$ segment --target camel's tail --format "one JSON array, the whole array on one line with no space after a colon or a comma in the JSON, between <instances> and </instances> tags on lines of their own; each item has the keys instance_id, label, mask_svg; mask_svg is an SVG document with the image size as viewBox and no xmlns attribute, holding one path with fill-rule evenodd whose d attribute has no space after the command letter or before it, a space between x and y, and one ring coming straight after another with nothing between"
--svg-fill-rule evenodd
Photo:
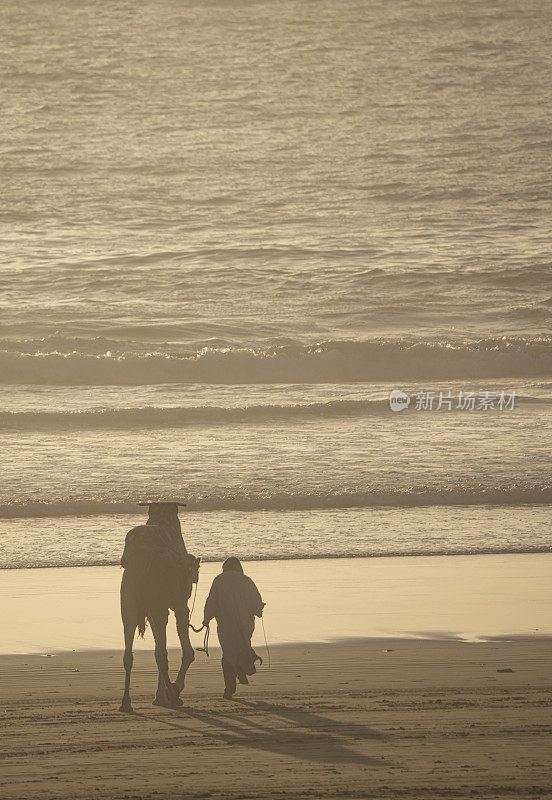
<instances>
[{"instance_id":1,"label":"camel's tail","mask_svg":"<svg viewBox=\"0 0 552 800\"><path fill-rule=\"evenodd\" d=\"M140 611L139 615L138 624L138 635L140 638L144 638L145 630L146 630L147 622L145 611Z\"/></svg>"}]
</instances>

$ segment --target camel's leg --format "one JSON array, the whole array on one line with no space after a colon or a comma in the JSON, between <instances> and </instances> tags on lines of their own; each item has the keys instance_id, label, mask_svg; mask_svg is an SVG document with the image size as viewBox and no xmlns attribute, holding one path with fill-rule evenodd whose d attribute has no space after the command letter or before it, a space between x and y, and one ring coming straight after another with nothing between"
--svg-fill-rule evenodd
<instances>
[{"instance_id":1,"label":"camel's leg","mask_svg":"<svg viewBox=\"0 0 552 800\"><path fill-rule=\"evenodd\" d=\"M152 704L167 707L172 707L171 703L168 696L164 680L160 671L158 671L158 684L155 698Z\"/></svg>"},{"instance_id":2,"label":"camel's leg","mask_svg":"<svg viewBox=\"0 0 552 800\"><path fill-rule=\"evenodd\" d=\"M177 631L181 645L182 651L182 660L179 672L175 682L173 685L178 695L183 691L187 671L195 658L194 651L189 638L189 610L187 607L176 612L175 611Z\"/></svg>"},{"instance_id":3,"label":"camel's leg","mask_svg":"<svg viewBox=\"0 0 552 800\"><path fill-rule=\"evenodd\" d=\"M170 705L168 701L166 689L162 676L160 671L158 671L158 684L155 698L153 702L154 705L166 706Z\"/></svg>"},{"instance_id":4,"label":"camel's leg","mask_svg":"<svg viewBox=\"0 0 552 800\"><path fill-rule=\"evenodd\" d=\"M121 712L133 713L133 709L131 704L130 691L130 680L133 663L133 643L137 625L134 621L124 620L124 629L125 649L123 657L123 663L125 671L125 687L121 705L119 709Z\"/></svg>"},{"instance_id":5,"label":"camel's leg","mask_svg":"<svg viewBox=\"0 0 552 800\"><path fill-rule=\"evenodd\" d=\"M182 704L177 695L170 680L168 666L167 642L166 637L167 616L155 615L148 616L155 642L155 656L159 674L158 692L154 701L155 705L166 705L174 707ZM164 697L162 697L159 691L160 688L164 689Z\"/></svg>"}]
</instances>

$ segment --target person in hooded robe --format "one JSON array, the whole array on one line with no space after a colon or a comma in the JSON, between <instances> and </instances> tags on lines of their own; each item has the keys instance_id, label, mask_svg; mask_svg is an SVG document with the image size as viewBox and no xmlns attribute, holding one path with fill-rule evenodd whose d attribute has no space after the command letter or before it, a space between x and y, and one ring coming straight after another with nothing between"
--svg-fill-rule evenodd
<instances>
[{"instance_id":1,"label":"person in hooded robe","mask_svg":"<svg viewBox=\"0 0 552 800\"><path fill-rule=\"evenodd\" d=\"M215 577L205 604L203 624L207 626L214 617L217 622L217 631L222 650L222 668L225 686L223 699L232 699L237 687L237 681L242 684L248 684L248 677L256 672L255 661L263 661L255 652L251 645L251 639L255 626L255 617L261 618L265 604L253 580L244 574L243 568L238 558L232 557L224 561L222 573Z\"/></svg>"}]
</instances>

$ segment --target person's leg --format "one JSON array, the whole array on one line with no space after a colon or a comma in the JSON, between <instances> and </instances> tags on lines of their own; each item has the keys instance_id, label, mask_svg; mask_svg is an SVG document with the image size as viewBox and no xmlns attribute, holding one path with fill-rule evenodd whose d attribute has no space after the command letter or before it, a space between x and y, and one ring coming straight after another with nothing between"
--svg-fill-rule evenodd
<instances>
[{"instance_id":1,"label":"person's leg","mask_svg":"<svg viewBox=\"0 0 552 800\"><path fill-rule=\"evenodd\" d=\"M224 699L231 699L236 690L236 672L230 663L223 657L222 660L222 667L225 685Z\"/></svg>"},{"instance_id":2,"label":"person's leg","mask_svg":"<svg viewBox=\"0 0 552 800\"><path fill-rule=\"evenodd\" d=\"M239 652L237 667L237 677L240 684L248 685L249 683L247 676L255 674L256 670L254 660L257 654L252 650L250 639L245 647Z\"/></svg>"}]
</instances>

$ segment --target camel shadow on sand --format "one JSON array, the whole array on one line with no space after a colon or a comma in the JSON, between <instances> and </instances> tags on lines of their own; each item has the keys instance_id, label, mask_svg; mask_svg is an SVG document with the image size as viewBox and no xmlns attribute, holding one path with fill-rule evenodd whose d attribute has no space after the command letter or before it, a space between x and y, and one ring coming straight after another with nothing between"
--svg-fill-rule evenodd
<instances>
[{"instance_id":1,"label":"camel shadow on sand","mask_svg":"<svg viewBox=\"0 0 552 800\"><path fill-rule=\"evenodd\" d=\"M357 752L349 746L357 742L370 740L382 742L387 740L386 736L363 724L338 721L310 712L279 704L257 701L236 700L246 713L230 713L225 709L223 713L196 711L190 708L171 709L172 720L158 716L152 717L143 713L138 716L189 732L189 727L175 721L175 716L197 720L207 729L201 733L223 744L244 747L322 764L355 764L361 766L393 766L382 757L371 757ZM273 724L266 720L266 715L276 717ZM264 716L262 722L253 718L260 713Z\"/></svg>"}]
</instances>

